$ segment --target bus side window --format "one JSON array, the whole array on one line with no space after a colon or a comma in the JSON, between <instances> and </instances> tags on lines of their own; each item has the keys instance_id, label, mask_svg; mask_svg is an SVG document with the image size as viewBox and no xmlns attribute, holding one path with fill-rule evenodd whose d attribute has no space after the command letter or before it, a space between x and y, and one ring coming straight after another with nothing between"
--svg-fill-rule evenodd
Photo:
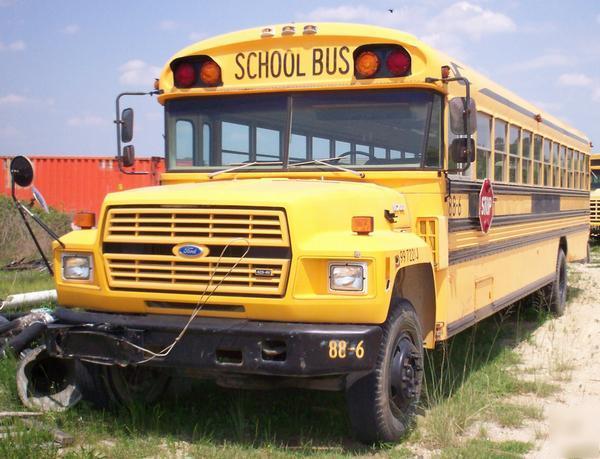
<instances>
[{"instance_id":1,"label":"bus side window","mask_svg":"<svg viewBox=\"0 0 600 459\"><path fill-rule=\"evenodd\" d=\"M506 134L507 122L495 118L495 127L494 134L495 138L494 145L494 181L506 181L505 177L506 149Z\"/></svg>"},{"instance_id":2,"label":"bus side window","mask_svg":"<svg viewBox=\"0 0 600 459\"><path fill-rule=\"evenodd\" d=\"M203 123L202 138L202 150L200 158L201 162L200 166L208 166L210 163L211 139L211 126L207 123Z\"/></svg>"},{"instance_id":3,"label":"bus side window","mask_svg":"<svg viewBox=\"0 0 600 459\"><path fill-rule=\"evenodd\" d=\"M544 171L543 184L546 186L551 186L552 182L551 167L551 144L549 139L544 139L543 144L543 155L544 165L543 167Z\"/></svg>"},{"instance_id":4,"label":"bus side window","mask_svg":"<svg viewBox=\"0 0 600 459\"><path fill-rule=\"evenodd\" d=\"M312 137L312 159L325 159L330 157L331 142L327 139L318 137Z\"/></svg>"},{"instance_id":5,"label":"bus side window","mask_svg":"<svg viewBox=\"0 0 600 459\"><path fill-rule=\"evenodd\" d=\"M307 159L307 137L303 135L296 134L292 134L289 148L289 152L290 160L299 161Z\"/></svg>"},{"instance_id":6,"label":"bus side window","mask_svg":"<svg viewBox=\"0 0 600 459\"><path fill-rule=\"evenodd\" d=\"M195 141L194 136L194 126L191 120L177 120L175 127L175 167L189 167L193 166L194 148Z\"/></svg>"},{"instance_id":7,"label":"bus side window","mask_svg":"<svg viewBox=\"0 0 600 459\"><path fill-rule=\"evenodd\" d=\"M508 178L509 182L514 183L518 183L519 177L518 172L520 168L519 165L519 158L521 154L521 131L519 127L512 124L509 129L509 165Z\"/></svg>"},{"instance_id":8,"label":"bus side window","mask_svg":"<svg viewBox=\"0 0 600 459\"><path fill-rule=\"evenodd\" d=\"M491 116L478 112L477 115L477 136L476 177L478 179L491 178Z\"/></svg>"},{"instance_id":9,"label":"bus side window","mask_svg":"<svg viewBox=\"0 0 600 459\"><path fill-rule=\"evenodd\" d=\"M222 152L221 165L227 165L237 163L242 163L250 160L250 129L248 125L228 122L222 122Z\"/></svg>"},{"instance_id":10,"label":"bus side window","mask_svg":"<svg viewBox=\"0 0 600 459\"><path fill-rule=\"evenodd\" d=\"M441 97L434 97L432 104L431 114L431 118L425 154L425 167L433 167L437 168L442 166L442 142L441 138L442 128L442 101Z\"/></svg>"},{"instance_id":11,"label":"bus side window","mask_svg":"<svg viewBox=\"0 0 600 459\"><path fill-rule=\"evenodd\" d=\"M533 184L538 185L542 185L542 161L541 163L542 157L541 153L542 151L542 137L538 135L534 135L534 153L533 176Z\"/></svg>"},{"instance_id":12,"label":"bus side window","mask_svg":"<svg viewBox=\"0 0 600 459\"><path fill-rule=\"evenodd\" d=\"M531 164L532 142L532 133L529 131L523 131L522 156L522 184L531 184Z\"/></svg>"},{"instance_id":13,"label":"bus side window","mask_svg":"<svg viewBox=\"0 0 600 459\"><path fill-rule=\"evenodd\" d=\"M281 160L281 138L280 131L266 128L256 128L256 161L264 161L268 162Z\"/></svg>"}]
</instances>

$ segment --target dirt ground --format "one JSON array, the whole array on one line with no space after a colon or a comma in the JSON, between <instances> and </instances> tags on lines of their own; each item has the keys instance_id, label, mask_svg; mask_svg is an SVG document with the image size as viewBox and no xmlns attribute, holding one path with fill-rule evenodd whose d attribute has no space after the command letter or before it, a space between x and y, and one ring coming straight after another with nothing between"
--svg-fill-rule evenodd
<instances>
[{"instance_id":1,"label":"dirt ground","mask_svg":"<svg viewBox=\"0 0 600 459\"><path fill-rule=\"evenodd\" d=\"M534 443L535 447L526 457L535 458L600 458L600 264L597 257L591 264L573 264L569 266L570 294L572 298L563 316L546 322L534 331L531 338L521 343L517 349L522 361L518 368L524 377L551 383L560 387L556 393L545 398L534 396L519 396L514 402L537 406L543 410L543 419L539 421L530 421L521 429L507 429L492 425L483 425L489 439L497 441L514 440Z\"/></svg>"}]
</instances>

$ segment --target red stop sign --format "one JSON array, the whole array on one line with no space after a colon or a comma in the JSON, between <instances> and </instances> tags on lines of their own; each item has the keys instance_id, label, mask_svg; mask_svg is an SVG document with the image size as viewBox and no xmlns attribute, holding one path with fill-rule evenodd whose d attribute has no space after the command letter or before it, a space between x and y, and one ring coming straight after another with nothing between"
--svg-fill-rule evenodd
<instances>
[{"instance_id":1,"label":"red stop sign","mask_svg":"<svg viewBox=\"0 0 600 459\"><path fill-rule=\"evenodd\" d=\"M494 194L491 181L487 178L483 181L479 196L479 218L481 230L484 234L488 232L492 223L494 211Z\"/></svg>"}]
</instances>

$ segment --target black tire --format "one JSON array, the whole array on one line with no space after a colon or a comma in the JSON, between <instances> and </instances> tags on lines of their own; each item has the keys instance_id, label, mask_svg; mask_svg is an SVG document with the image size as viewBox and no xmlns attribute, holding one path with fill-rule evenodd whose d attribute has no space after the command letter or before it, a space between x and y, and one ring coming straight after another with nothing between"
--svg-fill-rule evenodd
<instances>
[{"instance_id":1,"label":"black tire","mask_svg":"<svg viewBox=\"0 0 600 459\"><path fill-rule=\"evenodd\" d=\"M543 300L549 311L556 316L562 316L564 313L566 304L567 288L567 274L566 257L563 250L559 248L556 265L555 277L552 283L547 286L543 289Z\"/></svg>"},{"instance_id":2,"label":"black tire","mask_svg":"<svg viewBox=\"0 0 600 459\"><path fill-rule=\"evenodd\" d=\"M346 393L347 406L352 427L356 438L363 443L371 444L377 442L393 442L399 440L411 425L419 401L423 376L423 342L420 324L415 311L410 302L403 299L392 300L389 316L383 326L383 333L376 365L374 371L356 381L347 388Z\"/></svg>"},{"instance_id":3,"label":"black tire","mask_svg":"<svg viewBox=\"0 0 600 459\"><path fill-rule=\"evenodd\" d=\"M90 402L98 408L107 408L120 405L125 406L136 404L154 404L163 394L169 385L170 377L167 373L151 367L131 366L124 367L99 365L80 362L78 369L78 379L84 399Z\"/></svg>"}]
</instances>

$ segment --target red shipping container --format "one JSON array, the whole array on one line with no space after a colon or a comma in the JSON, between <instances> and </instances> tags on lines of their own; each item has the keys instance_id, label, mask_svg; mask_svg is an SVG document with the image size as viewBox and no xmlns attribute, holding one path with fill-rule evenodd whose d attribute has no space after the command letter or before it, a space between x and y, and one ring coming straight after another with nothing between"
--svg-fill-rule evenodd
<instances>
[{"instance_id":1,"label":"red shipping container","mask_svg":"<svg viewBox=\"0 0 600 459\"><path fill-rule=\"evenodd\" d=\"M155 185L159 185L160 175L164 170L164 162L162 158L155 157L149 158L136 158L135 166L127 170L149 173L142 175L129 175L119 172L117 161L114 157L62 156L31 156L35 174L33 184L42 194L46 200L48 205L61 211L72 213L79 211L93 211L98 215L103 200L106 194L110 192ZM11 196L10 162L12 157L0 156L1 171L0 176L0 192L5 195ZM32 200L31 188L21 189L17 187L17 197L22 200Z\"/></svg>"}]
</instances>

